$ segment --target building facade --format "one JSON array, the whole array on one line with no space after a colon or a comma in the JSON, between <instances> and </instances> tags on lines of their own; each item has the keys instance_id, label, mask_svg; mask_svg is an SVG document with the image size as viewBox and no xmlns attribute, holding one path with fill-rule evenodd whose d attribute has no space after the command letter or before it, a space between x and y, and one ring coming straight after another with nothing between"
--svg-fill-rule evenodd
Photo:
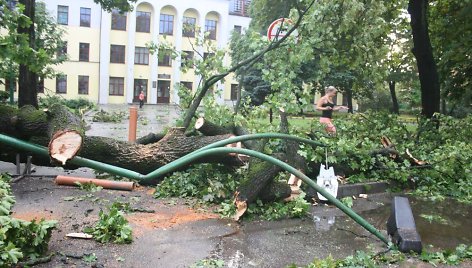
<instances>
[{"instance_id":1,"label":"building facade","mask_svg":"<svg viewBox=\"0 0 472 268\"><path fill-rule=\"evenodd\" d=\"M195 45L196 37L201 37L206 33L218 49L227 49L229 40L233 31L243 31L248 27L250 19L247 15L247 9L250 1L232 0L157 0L139 1L135 4L132 12L121 14L117 11L107 12L91 0L44 0L48 10L66 30L64 39L68 44L57 53L67 53L70 58L56 69L65 74L55 79L45 79L44 84L44 94L53 93L62 94L66 99L83 98L102 104L116 104L137 102L140 91L144 91L146 103L152 104L163 103L180 103L175 85L180 84L195 91L201 78L192 71L182 72L180 55L173 59L163 51L152 54L146 46L149 42L165 42L172 45L176 50L195 57L205 54L204 48ZM231 75L222 82L218 82L215 89L222 92L217 98L220 103L236 98L237 83ZM229 65L229 58L225 57L225 64Z\"/></svg>"}]
</instances>

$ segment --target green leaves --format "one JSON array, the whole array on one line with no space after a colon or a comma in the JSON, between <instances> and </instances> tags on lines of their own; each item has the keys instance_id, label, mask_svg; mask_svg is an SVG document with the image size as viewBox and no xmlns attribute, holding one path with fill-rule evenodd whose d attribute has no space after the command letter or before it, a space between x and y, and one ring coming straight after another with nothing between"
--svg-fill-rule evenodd
<instances>
[{"instance_id":1,"label":"green leaves","mask_svg":"<svg viewBox=\"0 0 472 268\"><path fill-rule=\"evenodd\" d=\"M119 204L112 204L108 214L101 210L99 213L99 219L93 227L84 228L84 232L91 234L97 242L105 243L112 242L120 244L132 242L132 230L122 211L119 208L122 206Z\"/></svg>"},{"instance_id":2,"label":"green leaves","mask_svg":"<svg viewBox=\"0 0 472 268\"><path fill-rule=\"evenodd\" d=\"M165 180L156 187L155 198L166 197L197 197L208 203L218 203L231 197L239 184L238 174L232 174L223 166L215 164L201 164L183 172L175 172L170 176L164 179Z\"/></svg>"}]
</instances>

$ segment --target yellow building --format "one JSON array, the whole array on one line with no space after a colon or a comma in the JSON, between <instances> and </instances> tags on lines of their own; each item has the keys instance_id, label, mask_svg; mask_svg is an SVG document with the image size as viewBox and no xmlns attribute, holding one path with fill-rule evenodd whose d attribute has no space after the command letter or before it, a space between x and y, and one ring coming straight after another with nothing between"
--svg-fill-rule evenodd
<instances>
[{"instance_id":1,"label":"yellow building","mask_svg":"<svg viewBox=\"0 0 472 268\"><path fill-rule=\"evenodd\" d=\"M179 83L195 91L200 78L191 71L184 74L181 70L181 57L173 59L167 55L150 54L146 44L150 42L158 43L164 41L173 45L178 51L199 53L187 53L199 57L205 54L204 48L195 46L195 37L202 37L206 31L218 49L227 49L231 31L241 31L248 27L250 19L247 15L247 8L250 1L232 0L201 0L197 1L183 0L161 0L137 1L132 12L121 14L117 11L111 13L103 11L93 0L45 0L46 6L50 13L56 17L58 24L63 25L67 32L64 38L67 42L61 53L68 53L69 60L56 68L65 75L55 79L45 79L44 84L44 94L53 93L62 94L66 99L83 98L102 104L116 104L137 102L140 91L144 90L146 103L180 103L175 85ZM236 97L236 82L231 75L222 83L217 83L215 90L222 91L221 97L217 97L218 102L223 103ZM225 59L227 66L230 60Z\"/></svg>"}]
</instances>

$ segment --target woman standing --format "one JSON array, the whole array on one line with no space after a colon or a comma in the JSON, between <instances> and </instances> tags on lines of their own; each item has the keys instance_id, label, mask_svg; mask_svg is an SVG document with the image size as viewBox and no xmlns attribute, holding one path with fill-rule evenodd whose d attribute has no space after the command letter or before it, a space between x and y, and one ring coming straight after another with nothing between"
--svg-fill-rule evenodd
<instances>
[{"instance_id":1,"label":"woman standing","mask_svg":"<svg viewBox=\"0 0 472 268\"><path fill-rule=\"evenodd\" d=\"M320 118L320 123L324 125L326 130L330 134L336 134L336 129L332 121L332 112L337 111L343 109L349 109L345 106L337 106L334 104L333 97L335 97L337 93L337 88L330 86L325 89L325 95L320 98L317 103L316 109L322 111L322 114Z\"/></svg>"}]
</instances>

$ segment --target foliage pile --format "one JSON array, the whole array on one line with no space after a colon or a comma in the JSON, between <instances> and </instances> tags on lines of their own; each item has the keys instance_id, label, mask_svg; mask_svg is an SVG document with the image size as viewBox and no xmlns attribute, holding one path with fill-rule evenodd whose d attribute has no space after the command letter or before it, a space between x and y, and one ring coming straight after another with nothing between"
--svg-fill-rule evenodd
<instances>
[{"instance_id":1,"label":"foliage pile","mask_svg":"<svg viewBox=\"0 0 472 268\"><path fill-rule=\"evenodd\" d=\"M236 172L228 169L221 165L213 164L201 164L181 172L175 172L156 187L155 198L172 197L193 197L203 201L204 204L221 204L216 211L225 217L230 217L234 215L235 209L232 199L233 195L240 183L239 179L242 175L240 170ZM281 202L276 202L268 204L264 204L260 201L250 205L245 216L251 218L257 217L267 220L275 220L288 217L291 218L303 217L308 211L309 203L304 200L304 195L301 195L293 201L287 203Z\"/></svg>"},{"instance_id":2,"label":"foliage pile","mask_svg":"<svg viewBox=\"0 0 472 268\"><path fill-rule=\"evenodd\" d=\"M117 203L117 204L114 203L109 209L109 213L107 214L102 209L99 213L99 219L93 227L88 227L84 229L84 232L91 234L96 241L103 243L107 243L111 241L118 244L131 243L132 241L132 230L126 219L122 210L122 204Z\"/></svg>"},{"instance_id":3,"label":"foliage pile","mask_svg":"<svg viewBox=\"0 0 472 268\"><path fill-rule=\"evenodd\" d=\"M404 261L409 257L417 258L422 261L430 264L436 267L438 264L451 265L458 265L463 262L468 260L472 260L472 246L468 246L461 244L453 250L448 250L437 252L429 252L424 250L420 255L411 255L402 253L396 250L392 250L384 254L380 254L371 252L358 251L353 255L349 256L344 259L336 260L330 256L325 259L316 259L310 264L303 267L307 268L324 267L328 268L347 267L381 267L387 265L402 263ZM292 265L288 268L295 268L300 266Z\"/></svg>"},{"instance_id":4,"label":"foliage pile","mask_svg":"<svg viewBox=\"0 0 472 268\"><path fill-rule=\"evenodd\" d=\"M472 190L469 186L472 182L472 163L469 159L472 155L472 146L470 142L472 138L472 116L462 119L457 119L446 116L438 116L437 121L440 127L436 129L436 123L429 120L418 120L418 125L414 125L409 122L403 122L401 118L395 115L382 113L353 114L344 120L337 120L338 136L328 138L320 135L320 141L330 145L328 153L328 162L340 164L357 173L348 178L349 182L388 180L397 182L404 186L415 186L417 193L427 196L451 196L465 202L472 202ZM395 146L396 150L402 154L408 149L416 158L428 162L424 167L412 166L409 160L395 161L388 157L373 154L374 151L382 148L380 140L383 136L388 137ZM319 163L325 161L325 155L323 151L304 147L300 152L309 161ZM312 122L312 131L322 131L322 126L316 122Z\"/></svg>"},{"instance_id":5,"label":"foliage pile","mask_svg":"<svg viewBox=\"0 0 472 268\"><path fill-rule=\"evenodd\" d=\"M83 98L73 99L68 100L58 95L50 95L45 97L39 98L39 104L40 108L47 108L57 104L63 105L67 107L75 113L80 115L84 112L82 111L92 110L96 108L96 105L92 102L88 100Z\"/></svg>"},{"instance_id":6,"label":"foliage pile","mask_svg":"<svg viewBox=\"0 0 472 268\"><path fill-rule=\"evenodd\" d=\"M122 111L114 112L109 112L102 110L98 111L100 112L95 113L92 119L95 122L105 122L120 123L126 116L126 112Z\"/></svg>"},{"instance_id":7,"label":"foliage pile","mask_svg":"<svg viewBox=\"0 0 472 268\"><path fill-rule=\"evenodd\" d=\"M34 259L46 253L53 228L56 226L56 221L47 221L43 219L38 222L34 220L30 222L13 218L10 216L12 207L15 202L14 198L11 193L9 182L10 178L8 175L0 174L0 267L6 267L15 264L24 259Z\"/></svg>"}]
</instances>

